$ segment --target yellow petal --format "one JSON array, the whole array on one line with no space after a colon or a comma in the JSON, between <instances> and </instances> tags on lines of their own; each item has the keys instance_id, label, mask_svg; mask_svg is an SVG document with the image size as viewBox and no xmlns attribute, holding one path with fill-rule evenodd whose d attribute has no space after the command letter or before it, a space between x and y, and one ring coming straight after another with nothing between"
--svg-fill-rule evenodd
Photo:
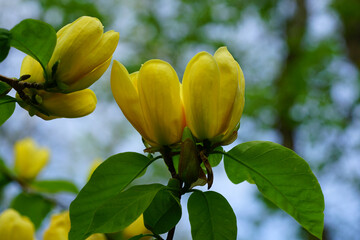
<instances>
[{"instance_id":1,"label":"yellow petal","mask_svg":"<svg viewBox=\"0 0 360 240\"><path fill-rule=\"evenodd\" d=\"M238 81L239 89L240 89L237 93L231 115L231 117L228 129L224 137L223 136L223 141L227 141L227 140L232 134L235 128L240 121L244 107L245 101L244 90L245 92L245 79L242 71L239 65L237 64L238 69L239 73Z\"/></svg>"},{"instance_id":2,"label":"yellow petal","mask_svg":"<svg viewBox=\"0 0 360 240\"><path fill-rule=\"evenodd\" d=\"M119 37L119 33L113 31L109 31L102 35L100 40L96 45L91 48L88 46L87 51L85 51L76 55L77 61L73 60L73 65L67 67L67 69L63 68L58 71L56 79L70 86L65 90L69 92L83 89L88 87L101 77L106 70L110 63L112 55L116 48L118 43Z\"/></svg>"},{"instance_id":3,"label":"yellow petal","mask_svg":"<svg viewBox=\"0 0 360 240\"><path fill-rule=\"evenodd\" d=\"M159 60L151 60L143 64L139 72L138 81L138 87L141 106L147 129L152 129L152 133L151 138L160 145L169 145L180 142L185 123L183 115L182 106L180 95L180 83L174 69L166 62Z\"/></svg>"},{"instance_id":4,"label":"yellow petal","mask_svg":"<svg viewBox=\"0 0 360 240\"><path fill-rule=\"evenodd\" d=\"M44 233L43 240L67 240L68 238L68 234L70 230L71 225L70 222L69 212L65 210L65 212L58 214L56 214L52 215L48 229L46 229Z\"/></svg>"},{"instance_id":5,"label":"yellow petal","mask_svg":"<svg viewBox=\"0 0 360 240\"><path fill-rule=\"evenodd\" d=\"M98 19L91 17L84 16L78 19L72 23L66 26L64 30L60 30L57 36L57 43L52 56L48 65L50 71L52 67L57 61L60 61L58 67L56 77L62 81L66 84L68 80L69 81L74 79L69 79L72 73L72 69L77 69L79 64L86 64L86 57L89 53L101 40L103 33L103 27L101 23Z\"/></svg>"},{"instance_id":6,"label":"yellow petal","mask_svg":"<svg viewBox=\"0 0 360 240\"><path fill-rule=\"evenodd\" d=\"M21 216L18 212L12 209L8 209L4 211L4 212L0 214L0 235L2 240L33 240L34 238L35 229L33 223L26 217Z\"/></svg>"},{"instance_id":7,"label":"yellow petal","mask_svg":"<svg viewBox=\"0 0 360 240\"><path fill-rule=\"evenodd\" d=\"M183 96L184 106L187 124L196 138L201 140L214 138L218 133L219 126L218 113L219 106L220 78L220 73L219 68L213 56L206 52L200 52L191 59L186 68L183 79Z\"/></svg>"},{"instance_id":8,"label":"yellow petal","mask_svg":"<svg viewBox=\"0 0 360 240\"><path fill-rule=\"evenodd\" d=\"M145 123L142 111L139 100L138 91L136 87L137 83L137 73L130 75L126 69L122 64L115 60L112 67L111 76L111 89L114 97L118 105L122 111L124 115L128 120L134 127L146 140L151 141L150 137L145 127Z\"/></svg>"},{"instance_id":9,"label":"yellow petal","mask_svg":"<svg viewBox=\"0 0 360 240\"><path fill-rule=\"evenodd\" d=\"M111 58L112 60L111 56L109 59L90 72L85 75L86 76L81 77L81 80L75 82L65 90L65 92L69 92L78 91L86 88L93 84L93 83L101 77L108 68L111 62Z\"/></svg>"},{"instance_id":10,"label":"yellow petal","mask_svg":"<svg viewBox=\"0 0 360 240\"><path fill-rule=\"evenodd\" d=\"M24 58L22 63L20 72L20 76L28 74L32 76L30 78L25 81L27 82L44 83L45 81L44 77L43 70L39 62L38 62L30 56L29 55Z\"/></svg>"},{"instance_id":11,"label":"yellow petal","mask_svg":"<svg viewBox=\"0 0 360 240\"><path fill-rule=\"evenodd\" d=\"M39 148L34 141L30 138L26 138L22 140L17 142L16 142L14 146L15 166L15 170L17 174L20 178L27 179L31 179L35 178L42 169L47 163L50 155L50 151L46 148Z\"/></svg>"},{"instance_id":12,"label":"yellow petal","mask_svg":"<svg viewBox=\"0 0 360 240\"><path fill-rule=\"evenodd\" d=\"M33 240L34 238L34 233L35 231L33 223L26 217L22 217L20 218L19 218L14 222L12 230L12 240Z\"/></svg>"},{"instance_id":13,"label":"yellow petal","mask_svg":"<svg viewBox=\"0 0 360 240\"><path fill-rule=\"evenodd\" d=\"M218 111L219 121L219 129L216 131L219 133L224 133L229 126L230 120L232 116L235 98L240 89L238 81L239 77L239 72L237 63L232 56L228 51L226 47L221 47L215 52L214 57L219 67L220 73L220 84L219 107Z\"/></svg>"},{"instance_id":14,"label":"yellow petal","mask_svg":"<svg viewBox=\"0 0 360 240\"><path fill-rule=\"evenodd\" d=\"M144 225L143 215L140 215L140 217L136 219L133 223L123 230L123 235L125 239L127 239L137 235L142 234L150 233L150 232ZM144 239L146 239L145 237Z\"/></svg>"},{"instance_id":15,"label":"yellow petal","mask_svg":"<svg viewBox=\"0 0 360 240\"><path fill-rule=\"evenodd\" d=\"M51 59L49 63L50 67L58 60L62 60L61 65L66 66L71 66L80 57L78 55L84 56L83 55L88 53L89 49L93 49L94 45L95 47L101 39L103 32L103 27L100 21L96 18L86 16L78 18L76 21L67 25L57 33L57 43L55 48Z\"/></svg>"},{"instance_id":16,"label":"yellow petal","mask_svg":"<svg viewBox=\"0 0 360 240\"><path fill-rule=\"evenodd\" d=\"M100 233L95 233L97 234L92 234L91 236L86 239L87 240L107 240L106 236L105 235Z\"/></svg>"},{"instance_id":17,"label":"yellow petal","mask_svg":"<svg viewBox=\"0 0 360 240\"><path fill-rule=\"evenodd\" d=\"M42 102L41 107L48 113L52 116L70 118L75 118L84 116L89 114L95 110L96 105L97 101L96 96L92 90L88 89L78 91L66 94L58 93L43 92L38 94L42 97Z\"/></svg>"}]
</instances>

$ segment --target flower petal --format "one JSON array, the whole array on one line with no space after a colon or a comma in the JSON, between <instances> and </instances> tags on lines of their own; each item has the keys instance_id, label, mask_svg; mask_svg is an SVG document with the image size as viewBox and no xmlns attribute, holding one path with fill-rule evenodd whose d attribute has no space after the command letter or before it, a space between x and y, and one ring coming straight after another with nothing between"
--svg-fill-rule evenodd
<instances>
[{"instance_id":1,"label":"flower petal","mask_svg":"<svg viewBox=\"0 0 360 240\"><path fill-rule=\"evenodd\" d=\"M210 139L218 135L219 123L218 116L220 87L220 73L219 68L213 56L206 52L200 52L191 59L186 68L183 79L183 94L184 106L187 124L196 138L199 140Z\"/></svg>"},{"instance_id":2,"label":"flower petal","mask_svg":"<svg viewBox=\"0 0 360 240\"><path fill-rule=\"evenodd\" d=\"M79 65L86 64L86 57L101 40L103 33L103 27L101 23L98 19L91 17L85 17L80 18L68 25L66 25L64 30L60 30L58 34L57 43L52 56L48 65L50 71L55 62L59 61L57 72L57 77L66 84L70 83L75 80L70 77L75 75Z\"/></svg>"},{"instance_id":3,"label":"flower petal","mask_svg":"<svg viewBox=\"0 0 360 240\"><path fill-rule=\"evenodd\" d=\"M152 130L153 137L159 145L170 145L180 141L185 123L180 95L180 83L177 74L170 64L161 60L151 60L143 64L139 72L138 83L138 87L141 107L143 111L143 115L145 119L145 123L147 128Z\"/></svg>"},{"instance_id":4,"label":"flower petal","mask_svg":"<svg viewBox=\"0 0 360 240\"><path fill-rule=\"evenodd\" d=\"M111 89L114 97L118 105L127 119L142 136L148 141L152 142L149 133L145 127L144 119L141 107L138 94L138 90L136 89L137 73L130 75L126 69L122 64L115 60L112 67L111 76Z\"/></svg>"},{"instance_id":5,"label":"flower petal","mask_svg":"<svg viewBox=\"0 0 360 240\"><path fill-rule=\"evenodd\" d=\"M245 101L244 90L245 92L245 79L242 71L239 65L237 64L239 75L238 79L239 91L237 91L231 115L231 117L228 129L223 138L223 141L225 141L232 135L234 130L240 121L244 107Z\"/></svg>"},{"instance_id":6,"label":"flower petal","mask_svg":"<svg viewBox=\"0 0 360 240\"><path fill-rule=\"evenodd\" d=\"M49 150L45 148L41 148L37 147L36 143L30 138L26 138L22 140L17 142L16 142L14 146L15 166L15 170L17 174L20 178L27 179L31 179L35 178L42 169L47 163L49 159L50 154Z\"/></svg>"},{"instance_id":7,"label":"flower petal","mask_svg":"<svg viewBox=\"0 0 360 240\"><path fill-rule=\"evenodd\" d=\"M58 93L53 93L47 92L39 93L42 99L41 107L48 113L52 116L58 117L73 118L81 117L89 114L95 110L97 101L96 96L92 90L88 89L78 91L66 94Z\"/></svg>"},{"instance_id":8,"label":"flower petal","mask_svg":"<svg viewBox=\"0 0 360 240\"><path fill-rule=\"evenodd\" d=\"M70 92L82 90L88 87L101 77L108 68L111 62L112 57L109 58L109 59L90 72L85 75L86 76L81 77L81 81L74 82L70 87L66 89L66 92Z\"/></svg>"},{"instance_id":9,"label":"flower petal","mask_svg":"<svg viewBox=\"0 0 360 240\"><path fill-rule=\"evenodd\" d=\"M28 79L25 81L32 83L32 82L39 83L43 83L45 82L44 73L42 68L39 62L38 62L30 56L28 55L23 59L20 72L20 76L28 74L32 76Z\"/></svg>"},{"instance_id":10,"label":"flower petal","mask_svg":"<svg viewBox=\"0 0 360 240\"><path fill-rule=\"evenodd\" d=\"M119 39L119 33L113 31L109 31L102 35L101 40L92 48L88 48L86 53L85 51L82 56L78 55L78 62L75 62L71 67L67 73L63 70L58 72L57 79L61 81L70 86L66 91L74 91L83 89L88 87L101 77L106 70L105 66L108 61L107 67L109 66L111 57L117 46ZM90 78L85 77L90 74L89 73L94 71L94 69L99 69L100 66L102 66L101 71L99 71Z\"/></svg>"},{"instance_id":11,"label":"flower petal","mask_svg":"<svg viewBox=\"0 0 360 240\"><path fill-rule=\"evenodd\" d=\"M240 91L238 80L239 76L238 64L237 63L229 52L226 47L221 47L215 52L214 57L219 67L220 73L220 84L219 107L218 111L219 121L219 127L218 132L223 133L227 130L232 116L235 99L236 94Z\"/></svg>"}]
</instances>

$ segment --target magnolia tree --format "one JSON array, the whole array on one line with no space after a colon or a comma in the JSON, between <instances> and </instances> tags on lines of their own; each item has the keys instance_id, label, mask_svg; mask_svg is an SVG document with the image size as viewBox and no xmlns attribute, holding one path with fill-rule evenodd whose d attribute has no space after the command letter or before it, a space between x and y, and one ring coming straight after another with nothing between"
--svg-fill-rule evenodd
<instances>
[{"instance_id":1,"label":"magnolia tree","mask_svg":"<svg viewBox=\"0 0 360 240\"><path fill-rule=\"evenodd\" d=\"M212 55L206 52L197 53L188 63L181 84L173 67L167 62L160 60L149 60L142 65L138 72L129 73L123 64L113 61L111 76L111 90L116 101L125 116L143 138L145 154L130 152L120 153L110 157L96 168L87 184L78 192L74 185L66 181L36 181L35 176L47 162L48 152L44 150L37 150L29 139L22 148L31 150L19 150L21 157L15 160L15 171L1 163L0 170L6 182L17 181L23 188L56 205L56 200L40 194L67 191L78 194L68 210L52 217L49 228L45 231L44 239L67 239L73 240L92 239L105 239L115 233L121 233L121 239L174 239L176 225L180 219L183 211L180 200L183 195L189 195L187 206L192 238L196 240L215 239L237 239L237 221L233 209L222 195L210 190L214 179L212 169L223 160L227 176L235 185L245 181L256 185L259 191L268 199L295 219L301 226L318 239L322 239L324 220L324 198L319 184L306 161L291 150L272 142L256 141L241 143L226 153L222 147L236 140L244 105L245 80L241 68L226 47L221 47ZM45 120L57 118L77 118L92 113L97 103L95 93L88 89L108 68L120 36L116 31L103 32L103 26L99 20L89 17L81 17L56 32L51 26L43 22L29 19L23 21L10 30L0 29L0 61L5 60L10 48L14 47L27 54L23 61L19 79L0 75L0 124L4 123L13 113L16 103L29 112L30 116L37 116ZM26 209L32 207L19 204L29 198L24 195L17 198L17 203L0 215L0 235L8 239L34 239L34 227L39 225L48 212L41 216ZM148 167L156 161L163 161L171 176L166 186L161 184L131 185L134 180L142 176ZM7 95L12 88L17 92L15 97ZM208 191L201 191L196 187L207 185ZM29 164L30 155L34 160Z\"/></svg>"}]
</instances>

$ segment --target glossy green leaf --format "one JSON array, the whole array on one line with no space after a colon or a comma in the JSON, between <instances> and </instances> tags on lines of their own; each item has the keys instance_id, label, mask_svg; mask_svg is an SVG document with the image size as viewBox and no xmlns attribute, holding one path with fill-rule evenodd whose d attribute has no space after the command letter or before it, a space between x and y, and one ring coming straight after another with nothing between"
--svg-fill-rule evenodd
<instances>
[{"instance_id":1,"label":"glossy green leaf","mask_svg":"<svg viewBox=\"0 0 360 240\"><path fill-rule=\"evenodd\" d=\"M3 96L1 97L0 98L0 126L5 122L8 120L13 113L15 109L15 99L9 96Z\"/></svg>"},{"instance_id":2,"label":"glossy green leaf","mask_svg":"<svg viewBox=\"0 0 360 240\"><path fill-rule=\"evenodd\" d=\"M30 19L25 19L18 24L10 30L11 34L11 38L10 45L25 53L29 55L39 62L45 71L48 62L51 57L55 47L57 39L56 32L52 26L44 22L38 20Z\"/></svg>"},{"instance_id":3,"label":"glossy green leaf","mask_svg":"<svg viewBox=\"0 0 360 240\"><path fill-rule=\"evenodd\" d=\"M154 198L159 191L166 186L159 184L150 184L148 185L140 185L132 187L114 197L102 205L97 209L93 218L92 223L89 229L87 229L86 237L93 233L109 233L116 232L122 230L133 222L147 209Z\"/></svg>"},{"instance_id":4,"label":"glossy green leaf","mask_svg":"<svg viewBox=\"0 0 360 240\"><path fill-rule=\"evenodd\" d=\"M195 191L189 198L187 208L188 206L189 218L191 226L191 233L193 240L235 240L237 237L237 226L236 217L230 205L224 197L220 194L216 192L211 191L205 192Z\"/></svg>"},{"instance_id":5,"label":"glossy green leaf","mask_svg":"<svg viewBox=\"0 0 360 240\"><path fill-rule=\"evenodd\" d=\"M126 152L128 153L120 153L109 158L100 165L94 172L89 181L80 192L74 201L70 204L70 215L72 226L69 236L69 240L78 239L83 239L92 222L96 210L103 204L121 192L146 169L154 160L150 161L147 157L138 153Z\"/></svg>"},{"instance_id":6,"label":"glossy green leaf","mask_svg":"<svg viewBox=\"0 0 360 240\"><path fill-rule=\"evenodd\" d=\"M34 194L20 193L19 195L14 198L12 202L10 207L16 210L22 215L29 217L30 219L34 224L36 228L38 228L43 220L55 205L54 202L52 202L46 199L40 195Z\"/></svg>"},{"instance_id":7,"label":"glossy green leaf","mask_svg":"<svg viewBox=\"0 0 360 240\"><path fill-rule=\"evenodd\" d=\"M178 223L181 218L182 212L180 203L179 198L175 197L169 190L165 189L161 191L159 191L149 206L144 213L144 221L146 228L150 229L153 233L160 234L165 233L169 231Z\"/></svg>"},{"instance_id":8,"label":"glossy green leaf","mask_svg":"<svg viewBox=\"0 0 360 240\"><path fill-rule=\"evenodd\" d=\"M224 161L226 173L232 182L237 183L247 180L253 181L264 196L293 217L307 230L312 234L321 239L324 225L324 198L319 184L306 161L304 160L293 151L278 144L270 142L255 141L241 144L236 146L225 155Z\"/></svg>"},{"instance_id":9,"label":"glossy green leaf","mask_svg":"<svg viewBox=\"0 0 360 240\"><path fill-rule=\"evenodd\" d=\"M0 81L0 97L3 95L5 95L12 89L10 85L9 87L9 85L5 83Z\"/></svg>"},{"instance_id":10,"label":"glossy green leaf","mask_svg":"<svg viewBox=\"0 0 360 240\"><path fill-rule=\"evenodd\" d=\"M223 157L223 155L218 153L213 153L209 155L208 160L211 166L214 167L215 167L220 164L221 161ZM214 150L223 152L223 148L221 146L214 149Z\"/></svg>"},{"instance_id":11,"label":"glossy green leaf","mask_svg":"<svg viewBox=\"0 0 360 240\"><path fill-rule=\"evenodd\" d=\"M35 181L31 183L31 187L36 190L40 192L49 193L68 192L77 194L79 190L78 189L73 183L65 180L42 180L40 181Z\"/></svg>"},{"instance_id":12,"label":"glossy green leaf","mask_svg":"<svg viewBox=\"0 0 360 240\"><path fill-rule=\"evenodd\" d=\"M2 62L7 56L9 52L10 48L10 32L6 29L0 28L0 62Z\"/></svg>"}]
</instances>

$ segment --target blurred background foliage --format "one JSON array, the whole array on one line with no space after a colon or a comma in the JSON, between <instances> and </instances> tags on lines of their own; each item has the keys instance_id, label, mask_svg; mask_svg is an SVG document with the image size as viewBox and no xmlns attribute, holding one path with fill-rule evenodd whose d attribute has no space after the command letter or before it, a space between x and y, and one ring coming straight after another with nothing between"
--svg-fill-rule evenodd
<instances>
[{"instance_id":1,"label":"blurred background foliage","mask_svg":"<svg viewBox=\"0 0 360 240\"><path fill-rule=\"evenodd\" d=\"M356 239L360 234L360 158L360 75L360 2L356 0L314 0L256 0L252 1L234 0L219 1L211 0L202 1L180 0L96 0L16 0L8 9L18 4L36 9L31 14L19 12L19 19L11 21L5 8L1 8L1 27L11 28L6 23L15 24L23 18L32 17L48 22L58 29L82 15L97 16L103 23L106 30L113 29L120 32L120 44L113 58L123 63L130 72L137 71L143 62L153 58L163 59L172 64L181 79L187 63L198 51L207 51L213 54L219 46L227 46L242 68L246 79L246 104L237 143L253 140L269 140L278 142L292 149L309 162L323 189L326 203L324 239ZM132 142L128 136L136 134L117 108L111 95L108 71L94 87L100 103L94 117L87 117L80 123L72 125L71 120L54 120L58 123L53 131L52 122L45 125L43 121L30 119L19 112L20 122L15 115L0 130L2 147L0 154L11 158L11 145L22 136L38 136L39 140L55 149L66 149L69 153L56 158L71 158L69 166L61 168L71 176L80 172L72 168L74 163L86 158L87 163L97 156L105 158L112 154L129 149L142 150L141 146L131 147ZM273 206L259 196L255 204L262 204L269 211L260 211L243 220L248 222L246 229L238 222L239 239L314 239L301 230L295 230L287 236L262 234L280 228L275 220L270 226L271 230L260 230L276 216L291 222L292 226L298 226L290 218L275 210ZM164 168L160 166L151 170L146 176L154 181L168 178L160 173ZM0 67L0 72L17 75L19 70L9 63ZM62 129L70 134L61 141L57 135ZM2 6L6 6L5 0L0 0Z\"/></svg>"}]
</instances>

